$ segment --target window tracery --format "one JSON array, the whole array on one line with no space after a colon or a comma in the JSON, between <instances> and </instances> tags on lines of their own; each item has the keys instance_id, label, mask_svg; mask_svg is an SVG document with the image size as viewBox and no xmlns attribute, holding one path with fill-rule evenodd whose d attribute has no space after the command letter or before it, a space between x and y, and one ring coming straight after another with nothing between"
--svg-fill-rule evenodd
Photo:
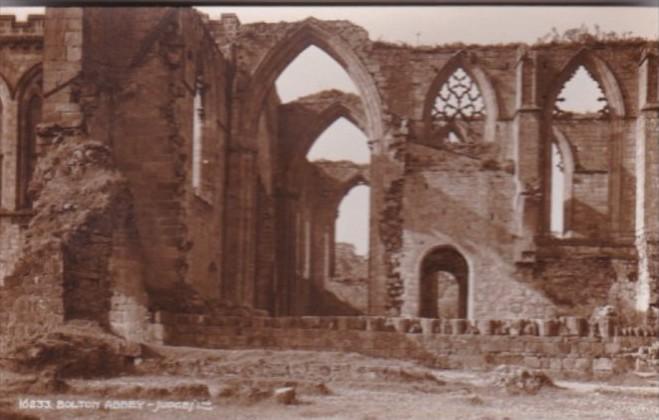
<instances>
[{"instance_id":1,"label":"window tracery","mask_svg":"<svg viewBox=\"0 0 659 420\"><path fill-rule=\"evenodd\" d=\"M438 92L431 113L432 120L444 123L456 120L471 121L469 120L480 119L485 116L485 105L478 86L474 81L462 68L458 68L441 87Z\"/></svg>"}]
</instances>

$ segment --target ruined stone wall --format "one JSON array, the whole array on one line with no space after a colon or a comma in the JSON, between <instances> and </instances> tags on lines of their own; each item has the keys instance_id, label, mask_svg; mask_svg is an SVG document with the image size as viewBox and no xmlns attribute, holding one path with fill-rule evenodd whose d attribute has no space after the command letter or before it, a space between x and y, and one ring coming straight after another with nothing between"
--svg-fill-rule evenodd
<instances>
[{"instance_id":1,"label":"ruined stone wall","mask_svg":"<svg viewBox=\"0 0 659 420\"><path fill-rule=\"evenodd\" d=\"M209 298L219 298L222 263L223 212L228 121L227 90L230 70L203 24L201 17L190 9L146 9L86 9L86 17L89 28L107 28L102 34L92 29L86 49L99 51L90 55L105 60L88 60L90 74L97 74L96 83L104 100L102 108L90 111L95 115L93 128L107 136L119 168L127 175L135 201L136 220L140 243L148 268L147 286L167 294L188 284ZM204 110L199 157L193 156L193 99L200 88ZM200 165L201 185L192 186L192 165ZM123 40L117 48L108 44L115 43L120 31ZM111 63L103 69L96 62ZM108 90L103 92L104 82Z\"/></svg>"},{"instance_id":2,"label":"ruined stone wall","mask_svg":"<svg viewBox=\"0 0 659 420\"><path fill-rule=\"evenodd\" d=\"M417 315L419 298L419 268L425 254L437 246L450 246L462 252L469 263L469 317L547 316L568 311L584 315L600 304L635 300L633 227L636 208L635 124L639 78L636 64L647 44L637 41L587 44L412 47L369 41L365 32L347 22L309 19L296 23L238 25L233 18L231 28L216 31L221 48L233 47L238 71L245 75L241 129L248 134L250 114L258 114L263 94L289 62L308 45L316 45L340 62L361 91L365 130L373 147L371 170L372 194L369 306L372 313ZM428 129L429 111L438 88L458 68L464 69L478 85L484 103L486 116L466 130L467 146L451 147L439 143ZM563 239L549 237L549 147L556 130L566 138L575 162L567 221L570 229ZM553 117L554 102L564 83L581 64L586 67L602 88L610 112L604 117L567 119ZM302 102L284 107L283 125L295 125ZM322 222L314 232L316 247L324 248ZM320 110L327 101L319 94L306 99ZM322 275L322 250L314 260L314 275ZM592 296L575 299L576 288L593 290ZM305 172L295 171L288 175L294 177ZM569 253L576 245L580 252ZM581 268L589 267L587 277Z\"/></svg>"},{"instance_id":3,"label":"ruined stone wall","mask_svg":"<svg viewBox=\"0 0 659 420\"><path fill-rule=\"evenodd\" d=\"M163 307L181 311L202 308L209 312L207 300L219 297L222 243L225 145L228 123L227 87L229 68L195 11L182 9L89 9L49 9L46 17L43 88L49 93L43 105L44 123L40 130L37 176L30 188L36 200L33 216L26 230L28 240L15 248L20 258L0 296L3 302L4 339L19 340L30 334L71 319L88 319L129 338L145 340L143 326L150 319L147 311ZM200 188L191 187L192 155L192 107L196 80L201 73L208 76L203 86L207 117L201 146L202 182ZM45 321L39 313L50 316Z\"/></svg>"},{"instance_id":4,"label":"ruined stone wall","mask_svg":"<svg viewBox=\"0 0 659 420\"><path fill-rule=\"evenodd\" d=\"M29 183L28 195L32 204L29 218L24 225L24 239L16 246L17 260L0 291L3 325L1 346L3 351L33 334L45 332L63 322L76 319L92 320L105 328L132 338L143 339L148 303L142 280L143 267L135 229L131 195L125 177L117 171L105 136L91 137L88 129L92 122L81 109L98 104L99 97L90 93L91 80L82 78L83 59L82 48L83 14L81 9L48 9L44 33L43 78L38 81L45 91L43 105L44 123L38 126L37 157L33 178L20 180L25 184Z\"/></svg>"},{"instance_id":5,"label":"ruined stone wall","mask_svg":"<svg viewBox=\"0 0 659 420\"><path fill-rule=\"evenodd\" d=\"M367 313L368 309L368 257L356 253L354 245L349 243L335 242L334 267L334 272L330 278L326 280L325 287L328 291L336 295L338 299L348 304L363 314Z\"/></svg>"},{"instance_id":6,"label":"ruined stone wall","mask_svg":"<svg viewBox=\"0 0 659 420\"><path fill-rule=\"evenodd\" d=\"M629 265L631 215L634 211L634 178L629 174L630 159L633 155L633 128L615 115L608 119L554 122L570 139L571 146L593 170L576 169L574 180L571 227L577 236L626 243L629 249L618 259L608 254L602 262L591 264L588 279L575 274L584 261L573 254L574 262L562 260L563 274L548 274L540 261L532 273L546 283L557 282L550 295L527 283L526 272L515 265L514 247L517 219L514 205L517 180L512 163L517 159L536 159L541 169L547 159L540 156L516 156L513 135L518 90L515 69L518 62L517 47L475 47L462 50L445 47L411 50L390 46L380 71L387 72L387 63L408 63L405 69L392 66L388 80L397 80L396 88L383 89L382 93L391 108L400 106L401 118L411 120L404 175L400 177L401 189L398 204L392 203L390 208L402 214L402 244L396 244L400 236L392 235L391 245L396 263L393 268L401 279L380 292L401 296L400 308L404 314L417 314L419 267L424 254L437 245L451 245L464 253L470 264L470 317L527 315L544 316L554 313L561 298L569 298L574 313L588 313L597 302L603 303L613 299L629 299L623 295L613 297L618 282L628 283L628 272L615 276L612 266ZM468 70L479 85L486 107L485 130L471 142L484 145L479 148L442 147L428 137L426 110L428 95L434 95L431 84L444 77L443 69L459 67ZM542 68L534 78L538 106L553 109L549 93L567 62L577 62L582 46L540 50ZM606 47L603 59L619 63L641 53L642 44ZM572 299L574 288L558 286L568 271L571 283L591 285L587 290L606 290L587 299ZM534 229L535 235L542 236L548 229L548 217L540 214ZM634 93L634 77L620 78L630 94ZM549 144L540 135L537 139L527 137L519 141ZM494 118L496 130L488 135L487 127L489 118ZM607 97L613 108L622 106L612 103L617 99L610 88ZM478 80L481 69L490 84ZM590 243L596 250L607 242ZM406 79L397 79L400 74L412 75ZM561 242L554 242L549 246L561 246ZM621 72L629 75L629 68ZM548 205L548 192L544 199Z\"/></svg>"}]
</instances>

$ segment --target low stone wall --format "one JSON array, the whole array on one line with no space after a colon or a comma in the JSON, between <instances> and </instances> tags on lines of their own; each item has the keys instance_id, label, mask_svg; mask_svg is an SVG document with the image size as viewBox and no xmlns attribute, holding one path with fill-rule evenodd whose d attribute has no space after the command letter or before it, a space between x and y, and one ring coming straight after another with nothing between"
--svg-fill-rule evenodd
<instances>
[{"instance_id":1,"label":"low stone wall","mask_svg":"<svg viewBox=\"0 0 659 420\"><path fill-rule=\"evenodd\" d=\"M152 339L163 344L228 349L253 348L290 349L355 352L371 356L415 360L429 366L453 369L490 369L503 363L545 369L560 377L592 376L603 377L634 370L639 347L650 345L656 339L649 329L630 330L638 335L620 335L623 331L611 323L595 329L582 319L544 320L477 321L371 317L310 317L252 318L228 317L213 319L204 315L186 315L157 312L151 325Z\"/></svg>"}]
</instances>

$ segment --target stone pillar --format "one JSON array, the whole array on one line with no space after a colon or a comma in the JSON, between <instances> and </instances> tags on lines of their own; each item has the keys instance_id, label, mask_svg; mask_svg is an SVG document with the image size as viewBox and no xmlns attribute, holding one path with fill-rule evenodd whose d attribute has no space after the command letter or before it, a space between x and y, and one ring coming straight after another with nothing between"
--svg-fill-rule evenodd
<instances>
[{"instance_id":1,"label":"stone pillar","mask_svg":"<svg viewBox=\"0 0 659 420\"><path fill-rule=\"evenodd\" d=\"M538 82L538 53L533 51L520 50L517 65L517 81L516 110L513 121L514 129L514 153L516 182L515 215L517 240L515 246L515 262L533 262L535 258L535 239L542 225L542 179L544 171L542 165L542 109L539 105Z\"/></svg>"},{"instance_id":2,"label":"stone pillar","mask_svg":"<svg viewBox=\"0 0 659 420\"><path fill-rule=\"evenodd\" d=\"M339 216L339 211L338 206L341 204L337 203L335 212L332 213L332 217L329 224L330 248L330 262L329 260L330 268L329 277L334 277L337 275L336 270L336 226Z\"/></svg>"},{"instance_id":3,"label":"stone pillar","mask_svg":"<svg viewBox=\"0 0 659 420\"><path fill-rule=\"evenodd\" d=\"M225 245L226 255L222 288L222 297L237 304L244 304L248 291L247 282L254 282L255 253L253 249L255 243L254 220L256 210L255 187L255 150L241 146L231 146L229 150L228 163L229 167L227 184L226 215L225 219L226 233L226 241Z\"/></svg>"},{"instance_id":4,"label":"stone pillar","mask_svg":"<svg viewBox=\"0 0 659 420\"><path fill-rule=\"evenodd\" d=\"M297 271L298 263L297 259L298 239L303 236L298 234L297 228L304 228L298 225L295 211L298 205L298 194L282 189L275 191L276 221L276 236L275 255L277 270L275 274L274 294L273 298L274 302L273 315L299 315L304 311L306 304L306 293L302 285L297 282Z\"/></svg>"},{"instance_id":5,"label":"stone pillar","mask_svg":"<svg viewBox=\"0 0 659 420\"><path fill-rule=\"evenodd\" d=\"M637 121L636 158L636 242L639 258L639 271L636 308L640 311L647 311L650 303L657 302L659 283L659 67L658 49L645 51L640 63L639 74L639 113Z\"/></svg>"}]
</instances>

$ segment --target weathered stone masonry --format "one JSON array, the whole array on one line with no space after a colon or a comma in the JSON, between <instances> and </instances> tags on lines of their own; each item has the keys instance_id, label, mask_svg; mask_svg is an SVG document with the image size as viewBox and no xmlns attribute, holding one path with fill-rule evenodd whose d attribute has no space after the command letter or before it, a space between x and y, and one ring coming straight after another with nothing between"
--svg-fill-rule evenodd
<instances>
[{"instance_id":1,"label":"weathered stone masonry","mask_svg":"<svg viewBox=\"0 0 659 420\"><path fill-rule=\"evenodd\" d=\"M0 315L3 346L30 333L69 319L91 319L124 336L147 339L159 330L151 325L157 311L192 314L268 312L272 316L349 315L361 312L343 304L327 287L334 272L334 225L340 200L354 184L369 184L371 191L368 315L420 317L426 290L424 267L457 271L454 255L466 263L460 298L468 319L547 319L560 316L589 316L596 306L615 305L624 324L643 318L659 296L659 174L658 166L659 70L657 42L637 40L563 44L412 47L371 41L366 31L346 21L241 24L234 14L215 20L186 8L48 8L46 14L21 23L0 16ZM312 44L325 51L348 72L360 95L328 90L282 105L273 86L276 79L299 53ZM370 166L342 162L309 162L305 156L318 135L342 116L366 133L371 151ZM580 66L586 68L601 88L607 107L599 114L572 115L555 111L563 85ZM563 232L551 233L551 144L560 148L566 175ZM436 100L450 79L467 84L478 98L456 118L449 109L437 109Z\"/></svg>"}]
</instances>

